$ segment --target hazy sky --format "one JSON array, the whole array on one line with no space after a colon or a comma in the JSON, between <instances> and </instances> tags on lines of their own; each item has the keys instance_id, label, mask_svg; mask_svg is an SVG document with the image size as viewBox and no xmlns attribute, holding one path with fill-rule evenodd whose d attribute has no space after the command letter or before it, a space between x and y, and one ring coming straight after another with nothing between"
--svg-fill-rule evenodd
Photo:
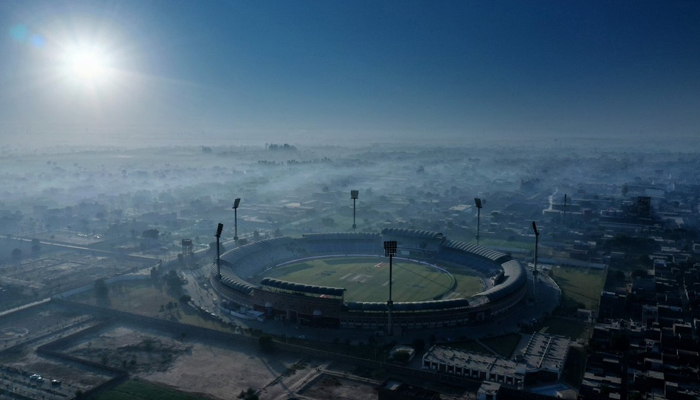
<instances>
[{"instance_id":1,"label":"hazy sky","mask_svg":"<svg viewBox=\"0 0 700 400\"><path fill-rule=\"evenodd\" d=\"M476 137L516 134L522 137L644 135L700 135L700 1L393 1L242 1L204 0L121 1L1 0L0 9L0 138L9 143L22 137L61 140L67 143L181 139L185 135L204 135L201 140L255 143L270 141L348 143L352 138L461 141Z\"/></svg>"}]
</instances>

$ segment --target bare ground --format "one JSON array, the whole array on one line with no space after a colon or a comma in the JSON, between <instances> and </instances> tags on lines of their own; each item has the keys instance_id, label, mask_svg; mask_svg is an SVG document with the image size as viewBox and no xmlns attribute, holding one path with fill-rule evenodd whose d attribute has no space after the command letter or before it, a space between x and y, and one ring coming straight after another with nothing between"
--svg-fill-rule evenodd
<instances>
[{"instance_id":1,"label":"bare ground","mask_svg":"<svg viewBox=\"0 0 700 400\"><path fill-rule=\"evenodd\" d=\"M203 393L223 399L229 399L232 395L251 388L256 390L266 388L261 394L261 399L272 399L290 393L289 388L310 371L316 371L312 365L306 365L289 376L289 368L300 360L300 356L289 353L270 355L261 354L256 348L246 348L242 346L234 348L223 348L201 343L192 343L191 351L181 356L165 371L139 374L141 378L176 387L186 391ZM282 377L277 383L271 384L281 375Z\"/></svg>"},{"instance_id":2,"label":"bare ground","mask_svg":"<svg viewBox=\"0 0 700 400\"><path fill-rule=\"evenodd\" d=\"M377 397L376 385L369 382L356 380L329 374L323 374L302 390L299 393L306 397L322 400L328 399L341 400L348 400L371 399Z\"/></svg>"}]
</instances>

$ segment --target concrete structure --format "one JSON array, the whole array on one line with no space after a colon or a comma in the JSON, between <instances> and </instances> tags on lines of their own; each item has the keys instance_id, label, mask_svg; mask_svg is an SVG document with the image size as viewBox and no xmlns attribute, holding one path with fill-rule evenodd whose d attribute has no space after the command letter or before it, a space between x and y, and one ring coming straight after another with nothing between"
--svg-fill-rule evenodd
<instances>
[{"instance_id":1,"label":"concrete structure","mask_svg":"<svg viewBox=\"0 0 700 400\"><path fill-rule=\"evenodd\" d=\"M389 239L398 241L398 254L420 261L436 263L458 269L462 268L475 270L487 276L497 276L494 286L469 298L460 298L415 302L394 302L392 309L392 324L398 329L431 329L475 323L492 319L520 302L527 292L527 273L521 264L504 253L462 242L448 240L442 233L402 229L383 229L382 234L358 233L309 234L299 238L283 237L261 241L239 247L223 254L221 258L221 277L212 271L212 282L223 297L237 304L263 312L271 319L314 326L384 330L387 326L387 304L383 302L345 302L343 288L328 288L312 285L306 285L265 278L257 285L250 283L253 278L268 269L314 257L381 256L383 239Z\"/></svg>"},{"instance_id":2,"label":"concrete structure","mask_svg":"<svg viewBox=\"0 0 700 400\"><path fill-rule=\"evenodd\" d=\"M571 343L569 339L558 336L552 336L536 333L531 338L527 346L512 360L499 357L469 352L438 346L433 346L424 354L422 362L423 368L445 373L470 377L476 379L498 383L514 388L522 389L525 385L535 382L554 382L560 379L568 354Z\"/></svg>"},{"instance_id":3,"label":"concrete structure","mask_svg":"<svg viewBox=\"0 0 700 400\"><path fill-rule=\"evenodd\" d=\"M525 384L526 365L499 357L470 352L433 345L423 356L422 367L438 372L471 377L477 380L484 380L509 385L521 389Z\"/></svg>"}]
</instances>

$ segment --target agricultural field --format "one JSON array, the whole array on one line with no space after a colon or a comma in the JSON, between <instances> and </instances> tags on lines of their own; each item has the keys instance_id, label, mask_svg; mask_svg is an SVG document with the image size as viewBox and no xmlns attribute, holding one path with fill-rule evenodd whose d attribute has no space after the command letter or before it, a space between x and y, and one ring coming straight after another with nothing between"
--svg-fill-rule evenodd
<instances>
[{"instance_id":1,"label":"agricultural field","mask_svg":"<svg viewBox=\"0 0 700 400\"><path fill-rule=\"evenodd\" d=\"M315 259L288 265L269 272L265 276L293 282L334 287L341 287L347 289L345 296L347 301L360 301L379 302L387 300L389 279L389 264L386 258L357 257L353 258ZM481 281L478 277L462 273L457 277L444 270L415 262L402 259L393 262L393 300L397 302L422 301L435 299L454 290L465 296L471 295L481 290Z\"/></svg>"},{"instance_id":2,"label":"agricultural field","mask_svg":"<svg viewBox=\"0 0 700 400\"><path fill-rule=\"evenodd\" d=\"M197 395L181 392L174 389L140 380L130 380L113 388L108 391L96 396L96 400L188 400L195 400L210 399L212 398L204 395Z\"/></svg>"},{"instance_id":3,"label":"agricultural field","mask_svg":"<svg viewBox=\"0 0 700 400\"><path fill-rule=\"evenodd\" d=\"M591 310L597 310L599 303L600 294L603 289L605 281L605 271L601 270L570 268L552 268L550 275L561 288L563 296L563 308L566 310L574 310L578 308L585 308Z\"/></svg>"}]
</instances>

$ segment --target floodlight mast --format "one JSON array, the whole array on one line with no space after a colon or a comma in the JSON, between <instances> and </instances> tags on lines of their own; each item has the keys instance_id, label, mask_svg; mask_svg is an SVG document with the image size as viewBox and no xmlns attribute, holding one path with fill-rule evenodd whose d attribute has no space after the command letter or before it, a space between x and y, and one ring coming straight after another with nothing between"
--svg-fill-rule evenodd
<instances>
[{"instance_id":1,"label":"floodlight mast","mask_svg":"<svg viewBox=\"0 0 700 400\"><path fill-rule=\"evenodd\" d=\"M479 245L480 222L480 211L482 207L482 202L481 198L475 198L475 204L477 208L477 232L476 236L477 246Z\"/></svg>"},{"instance_id":2,"label":"floodlight mast","mask_svg":"<svg viewBox=\"0 0 700 400\"><path fill-rule=\"evenodd\" d=\"M564 224L566 227L566 218L567 200L567 194L565 194L564 197L563 218Z\"/></svg>"},{"instance_id":3,"label":"floodlight mast","mask_svg":"<svg viewBox=\"0 0 700 400\"><path fill-rule=\"evenodd\" d=\"M217 257L216 261L217 265L217 279L221 279L220 266L220 238L222 231L223 227L223 223L219 223L217 229L216 235L217 249Z\"/></svg>"},{"instance_id":4,"label":"floodlight mast","mask_svg":"<svg viewBox=\"0 0 700 400\"><path fill-rule=\"evenodd\" d=\"M351 198L353 201L353 223L352 227L354 231L356 228L355 218L356 216L356 200L358 199L359 191L357 190L351 190Z\"/></svg>"},{"instance_id":5,"label":"floodlight mast","mask_svg":"<svg viewBox=\"0 0 700 400\"><path fill-rule=\"evenodd\" d=\"M393 267L393 257L397 252L397 241L385 241L384 244L385 256L388 256L390 258L389 283L389 299L387 303L388 311L388 329L387 333L389 336L393 336L392 313L393 306L392 295L392 283L393 275L392 277Z\"/></svg>"},{"instance_id":6,"label":"floodlight mast","mask_svg":"<svg viewBox=\"0 0 700 400\"><path fill-rule=\"evenodd\" d=\"M237 244L238 239L237 232L237 210L239 206L241 199L237 197L234 201L233 205L234 213L234 240Z\"/></svg>"},{"instance_id":7,"label":"floodlight mast","mask_svg":"<svg viewBox=\"0 0 700 400\"><path fill-rule=\"evenodd\" d=\"M535 249L534 256L533 279L533 295L536 296L537 277L538 273L537 267L538 255L538 248L539 232L536 225L535 221L533 221L532 224L533 229L535 233Z\"/></svg>"}]
</instances>

